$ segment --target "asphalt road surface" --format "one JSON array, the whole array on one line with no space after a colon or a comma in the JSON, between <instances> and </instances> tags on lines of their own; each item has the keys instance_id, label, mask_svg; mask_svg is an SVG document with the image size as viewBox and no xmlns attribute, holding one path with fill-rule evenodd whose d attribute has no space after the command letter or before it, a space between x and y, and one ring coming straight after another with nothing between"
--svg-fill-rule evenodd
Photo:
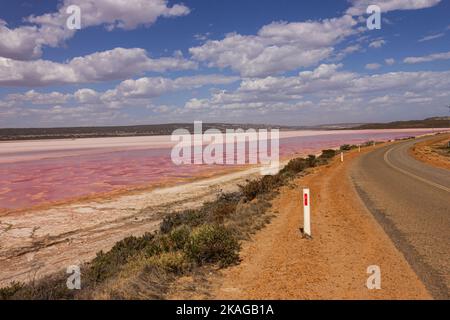
<instances>
[{"instance_id":1,"label":"asphalt road surface","mask_svg":"<svg viewBox=\"0 0 450 320\"><path fill-rule=\"evenodd\" d=\"M375 150L360 157L351 170L351 176L356 189L368 208L383 227L418 275L434 298L441 299L450 299L450 171L434 167L416 160L409 156L407 151L416 143L430 138L422 138L393 144Z\"/></svg>"}]
</instances>

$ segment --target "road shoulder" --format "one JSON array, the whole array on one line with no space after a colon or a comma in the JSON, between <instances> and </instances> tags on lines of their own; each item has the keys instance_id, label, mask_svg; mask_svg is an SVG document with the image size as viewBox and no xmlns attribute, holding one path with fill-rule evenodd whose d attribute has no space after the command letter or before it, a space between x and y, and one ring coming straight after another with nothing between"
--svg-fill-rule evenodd
<instances>
[{"instance_id":1,"label":"road shoulder","mask_svg":"<svg viewBox=\"0 0 450 320\"><path fill-rule=\"evenodd\" d=\"M440 168L450 170L450 149L446 147L450 141L450 133L438 135L431 139L415 144L410 150L409 154L416 159L429 165Z\"/></svg>"}]
</instances>

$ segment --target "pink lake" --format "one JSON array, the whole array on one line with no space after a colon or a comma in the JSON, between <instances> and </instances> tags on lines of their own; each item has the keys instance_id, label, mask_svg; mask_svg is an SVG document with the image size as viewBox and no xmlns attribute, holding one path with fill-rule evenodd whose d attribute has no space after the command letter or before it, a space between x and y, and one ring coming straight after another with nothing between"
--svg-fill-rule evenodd
<instances>
[{"instance_id":1,"label":"pink lake","mask_svg":"<svg viewBox=\"0 0 450 320\"><path fill-rule=\"evenodd\" d=\"M205 175L237 168L232 166L204 165L187 165L177 166L172 163L170 156L173 144L168 136L150 137L103 138L70 140L50 140L7 142L0 142L0 210L8 210L23 209L52 202L68 201L83 197L119 190L146 187L162 183L178 182ZM409 130L311 131L282 132L280 142L280 156L284 158L297 154L305 155L319 152L324 149L337 147L343 144L356 144L371 140L382 141L426 134L436 131L431 129L413 129Z\"/></svg>"}]
</instances>

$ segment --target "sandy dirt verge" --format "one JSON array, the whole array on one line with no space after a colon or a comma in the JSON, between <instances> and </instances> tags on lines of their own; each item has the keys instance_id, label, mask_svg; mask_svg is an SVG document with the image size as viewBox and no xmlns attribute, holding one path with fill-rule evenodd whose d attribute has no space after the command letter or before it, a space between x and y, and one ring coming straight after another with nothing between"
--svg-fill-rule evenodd
<instances>
[{"instance_id":1,"label":"sandy dirt verge","mask_svg":"<svg viewBox=\"0 0 450 320\"><path fill-rule=\"evenodd\" d=\"M410 154L415 158L420 161L427 163L427 164L445 169L450 170L450 153L445 148L448 144L450 140L450 134L446 134L438 135L433 139L422 142L417 144L410 150Z\"/></svg>"},{"instance_id":2,"label":"sandy dirt verge","mask_svg":"<svg viewBox=\"0 0 450 320\"><path fill-rule=\"evenodd\" d=\"M18 212L0 216L0 286L4 286L13 281L28 282L67 268L71 265L77 265L90 260L101 250L107 251L117 242L130 235L137 236L157 230L164 215L185 209L199 207L206 201L214 200L220 192L231 192L239 190L237 185L260 175L260 168L254 167L249 169L209 178L205 178L171 187L159 188L149 191L133 192L129 194L66 204L43 209Z\"/></svg>"},{"instance_id":3,"label":"sandy dirt verge","mask_svg":"<svg viewBox=\"0 0 450 320\"><path fill-rule=\"evenodd\" d=\"M378 224L359 198L348 175L348 171L354 159L359 155L356 151L346 155L344 164L337 159L329 166L315 169L313 173L295 181L294 187L284 187L273 203L273 209L276 216L267 227L255 235L251 241L244 243L241 254L242 262L238 265L221 271L220 275L211 280L210 288L214 299L430 299L432 298L404 258ZM311 189L312 201L312 240L302 239L298 228L303 225L303 215L300 201L301 195L301 186L307 186ZM367 269L370 265L378 265L381 269L381 290L367 290L366 283L368 278Z\"/></svg>"}]
</instances>

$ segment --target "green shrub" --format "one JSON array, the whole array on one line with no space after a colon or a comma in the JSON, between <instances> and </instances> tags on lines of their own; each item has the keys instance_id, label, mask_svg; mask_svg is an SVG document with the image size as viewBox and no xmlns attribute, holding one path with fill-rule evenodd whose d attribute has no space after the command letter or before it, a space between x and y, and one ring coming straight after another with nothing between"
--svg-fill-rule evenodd
<instances>
[{"instance_id":1,"label":"green shrub","mask_svg":"<svg viewBox=\"0 0 450 320\"><path fill-rule=\"evenodd\" d=\"M316 166L317 157L314 155L308 155L308 158L307 159L310 166L312 167Z\"/></svg>"},{"instance_id":2,"label":"green shrub","mask_svg":"<svg viewBox=\"0 0 450 320\"><path fill-rule=\"evenodd\" d=\"M211 263L219 263L220 267L224 267L236 263L239 259L238 253L240 249L240 246L237 240L234 236L231 231L222 226L214 225L203 225L192 232L192 233L185 247L185 251L187 256L194 261L200 264Z\"/></svg>"},{"instance_id":3,"label":"green shrub","mask_svg":"<svg viewBox=\"0 0 450 320\"><path fill-rule=\"evenodd\" d=\"M160 226L160 231L163 233L168 233L172 230L178 226L183 225L187 225L193 227L199 226L204 220L204 216L205 212L201 210L185 210L185 211L173 214L170 214L164 218Z\"/></svg>"},{"instance_id":4,"label":"green shrub","mask_svg":"<svg viewBox=\"0 0 450 320\"><path fill-rule=\"evenodd\" d=\"M290 172L296 174L301 172L305 169L309 167L310 167L310 161L307 159L300 158L296 158L289 161L287 165L282 169L281 173Z\"/></svg>"},{"instance_id":5,"label":"green shrub","mask_svg":"<svg viewBox=\"0 0 450 320\"><path fill-rule=\"evenodd\" d=\"M155 235L148 233L140 237L128 237L116 243L112 249L106 253L100 251L94 259L90 262L87 274L90 280L95 283L100 282L113 275L119 271L121 266L125 264L131 256L135 255L145 248L152 244L155 238Z\"/></svg>"},{"instance_id":6,"label":"green shrub","mask_svg":"<svg viewBox=\"0 0 450 320\"><path fill-rule=\"evenodd\" d=\"M194 210L185 210L185 211L169 215L164 218L160 226L160 231L163 233L170 233L175 228L182 225L186 225L192 228L197 227L205 223L222 223L227 217L235 212L238 203L241 197L241 193L235 192L237 193L222 194L214 201L204 203L201 208Z\"/></svg>"},{"instance_id":7,"label":"green shrub","mask_svg":"<svg viewBox=\"0 0 450 320\"><path fill-rule=\"evenodd\" d=\"M154 256L146 260L146 266L144 270L146 273L150 270L154 270L155 267L163 271L172 273L180 275L184 273L191 268L191 264L188 259L184 253L185 252L178 251L174 252L169 252Z\"/></svg>"},{"instance_id":8,"label":"green shrub","mask_svg":"<svg viewBox=\"0 0 450 320\"><path fill-rule=\"evenodd\" d=\"M249 181L244 185L239 185L239 187L243 195L247 201L250 201L254 199L258 194L262 192L261 188L261 184L260 180L251 180L253 181Z\"/></svg>"},{"instance_id":9,"label":"green shrub","mask_svg":"<svg viewBox=\"0 0 450 320\"><path fill-rule=\"evenodd\" d=\"M368 142L364 142L362 145L362 147L366 147L371 146L374 144L374 141L366 141Z\"/></svg>"},{"instance_id":10,"label":"green shrub","mask_svg":"<svg viewBox=\"0 0 450 320\"><path fill-rule=\"evenodd\" d=\"M172 247L176 250L180 250L183 249L187 242L189 238L191 231L189 227L184 225L179 227L178 227L171 232L170 235L170 239L172 243Z\"/></svg>"},{"instance_id":11,"label":"green shrub","mask_svg":"<svg viewBox=\"0 0 450 320\"><path fill-rule=\"evenodd\" d=\"M236 207L240 199L240 195L236 193L230 194L222 194L216 201L205 204L202 210L206 211L204 215L208 218L203 222L216 223L223 223L228 216L232 215L236 211Z\"/></svg>"},{"instance_id":12,"label":"green shrub","mask_svg":"<svg viewBox=\"0 0 450 320\"><path fill-rule=\"evenodd\" d=\"M15 294L21 290L24 286L24 284L17 282L12 282L9 286L1 288L0 289L0 300L8 300L14 298Z\"/></svg>"},{"instance_id":13,"label":"green shrub","mask_svg":"<svg viewBox=\"0 0 450 320\"><path fill-rule=\"evenodd\" d=\"M247 201L250 201L254 199L259 195L262 195L274 191L283 184L283 180L281 174L275 175L267 175L260 179L256 180L248 181L246 185L240 187L241 191Z\"/></svg>"},{"instance_id":14,"label":"green shrub","mask_svg":"<svg viewBox=\"0 0 450 320\"><path fill-rule=\"evenodd\" d=\"M57 273L57 274L50 276L25 284L14 282L9 286L0 289L0 300L42 300L65 299L73 299L76 290L69 290L66 285L67 275L64 273Z\"/></svg>"},{"instance_id":15,"label":"green shrub","mask_svg":"<svg viewBox=\"0 0 450 320\"><path fill-rule=\"evenodd\" d=\"M332 158L336 155L336 151L332 149L325 149L327 150L323 150L321 156L323 158L328 159Z\"/></svg>"}]
</instances>

